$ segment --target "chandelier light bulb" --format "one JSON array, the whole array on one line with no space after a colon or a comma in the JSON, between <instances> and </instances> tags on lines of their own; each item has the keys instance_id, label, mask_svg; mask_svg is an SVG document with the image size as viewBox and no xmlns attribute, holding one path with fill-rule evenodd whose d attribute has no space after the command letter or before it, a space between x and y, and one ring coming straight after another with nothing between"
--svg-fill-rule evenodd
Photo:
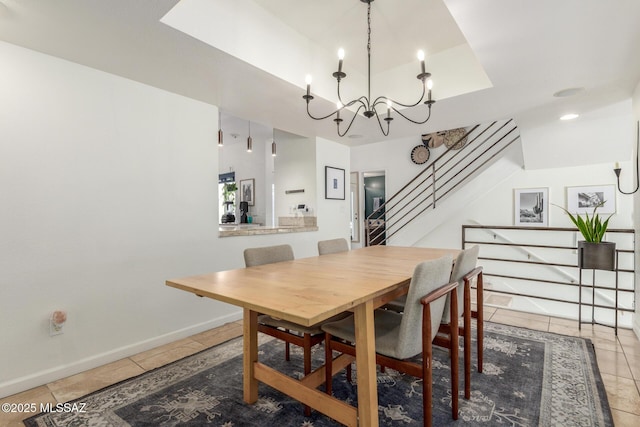
<instances>
[{"instance_id":1,"label":"chandelier light bulb","mask_svg":"<svg viewBox=\"0 0 640 427\"><path fill-rule=\"evenodd\" d=\"M421 68L421 73L423 76L426 72L425 63L424 58L425 60L425 56L424 51L420 50L419 50L417 54L417 57L420 62Z\"/></svg>"},{"instance_id":2,"label":"chandelier light bulb","mask_svg":"<svg viewBox=\"0 0 640 427\"><path fill-rule=\"evenodd\" d=\"M310 94L310 87L312 80L312 76L309 74L307 74L305 78L306 86L306 94L305 99L307 100L307 104L313 98Z\"/></svg>"},{"instance_id":3,"label":"chandelier light bulb","mask_svg":"<svg viewBox=\"0 0 640 427\"><path fill-rule=\"evenodd\" d=\"M433 82L430 78L428 81L427 79L427 89L430 90L433 88Z\"/></svg>"},{"instance_id":4,"label":"chandelier light bulb","mask_svg":"<svg viewBox=\"0 0 640 427\"><path fill-rule=\"evenodd\" d=\"M343 48L339 48L338 53L339 62L338 67L338 74L342 73L343 60L344 58L345 53Z\"/></svg>"}]
</instances>

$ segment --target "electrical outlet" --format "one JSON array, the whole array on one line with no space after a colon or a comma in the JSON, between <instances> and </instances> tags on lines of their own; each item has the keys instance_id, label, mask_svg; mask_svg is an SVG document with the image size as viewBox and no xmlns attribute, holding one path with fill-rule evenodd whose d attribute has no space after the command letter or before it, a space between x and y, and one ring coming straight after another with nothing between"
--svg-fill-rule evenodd
<instances>
[{"instance_id":1,"label":"electrical outlet","mask_svg":"<svg viewBox=\"0 0 640 427\"><path fill-rule=\"evenodd\" d=\"M49 330L50 336L54 336L63 334L64 332L63 330L64 324L56 324L51 317L49 324Z\"/></svg>"}]
</instances>

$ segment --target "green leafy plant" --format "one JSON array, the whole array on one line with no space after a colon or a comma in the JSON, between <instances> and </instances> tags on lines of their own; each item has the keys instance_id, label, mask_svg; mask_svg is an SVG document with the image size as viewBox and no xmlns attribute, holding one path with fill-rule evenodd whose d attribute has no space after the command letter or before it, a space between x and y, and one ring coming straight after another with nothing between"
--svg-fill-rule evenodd
<instances>
[{"instance_id":1,"label":"green leafy plant","mask_svg":"<svg viewBox=\"0 0 640 427\"><path fill-rule=\"evenodd\" d=\"M587 212L584 218L577 214L575 216L561 206L555 205L565 211L581 233L587 242L597 243L601 242L606 232L611 215L603 221L597 213L597 208L604 205L605 201L595 206L591 218Z\"/></svg>"},{"instance_id":2,"label":"green leafy plant","mask_svg":"<svg viewBox=\"0 0 640 427\"><path fill-rule=\"evenodd\" d=\"M223 189L223 194L224 202L233 202L235 198L235 193L238 189L236 183L234 182L230 182L232 183L228 183L224 184Z\"/></svg>"}]
</instances>

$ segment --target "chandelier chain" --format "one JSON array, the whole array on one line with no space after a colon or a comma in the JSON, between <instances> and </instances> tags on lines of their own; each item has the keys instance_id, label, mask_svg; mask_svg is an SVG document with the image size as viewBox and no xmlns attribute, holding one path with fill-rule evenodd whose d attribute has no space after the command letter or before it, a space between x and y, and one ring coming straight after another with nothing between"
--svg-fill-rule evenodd
<instances>
[{"instance_id":1,"label":"chandelier chain","mask_svg":"<svg viewBox=\"0 0 640 427\"><path fill-rule=\"evenodd\" d=\"M368 31L368 35L367 50L369 55L370 55L371 47L371 18L370 13L371 7L371 3L369 3L368 6L367 21Z\"/></svg>"},{"instance_id":2,"label":"chandelier chain","mask_svg":"<svg viewBox=\"0 0 640 427\"><path fill-rule=\"evenodd\" d=\"M371 102L371 2L368 2L367 16L368 36L367 46L368 60L368 89L367 104L366 108L369 112L371 109L370 100Z\"/></svg>"}]
</instances>

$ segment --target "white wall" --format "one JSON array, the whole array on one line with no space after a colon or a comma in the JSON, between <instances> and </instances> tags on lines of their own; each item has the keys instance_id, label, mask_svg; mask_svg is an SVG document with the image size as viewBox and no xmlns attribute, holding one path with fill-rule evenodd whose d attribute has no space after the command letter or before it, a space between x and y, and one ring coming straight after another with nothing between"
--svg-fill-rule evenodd
<instances>
[{"instance_id":1,"label":"white wall","mask_svg":"<svg viewBox=\"0 0 640 427\"><path fill-rule=\"evenodd\" d=\"M349 199L350 149L344 145L321 138L316 138L316 162L317 166L316 171L316 188L318 204L317 207L318 225L320 229L328 229L332 231L333 236L328 238L337 238L342 237L350 241L350 203ZM345 200L325 199L325 166L329 166L337 168L345 169Z\"/></svg>"},{"instance_id":2,"label":"white wall","mask_svg":"<svg viewBox=\"0 0 640 427\"><path fill-rule=\"evenodd\" d=\"M316 198L319 193L316 192L316 176L315 172L316 162L316 145L312 139L283 134L277 142L278 152L274 162L275 202L276 225L278 225L278 217L295 215L292 207L301 204L305 204L311 207L310 215L314 215L317 208ZM292 190L303 190L305 192L285 194Z\"/></svg>"},{"instance_id":3,"label":"white wall","mask_svg":"<svg viewBox=\"0 0 640 427\"><path fill-rule=\"evenodd\" d=\"M0 233L0 338L0 396L12 394L200 331L242 317L238 308L195 296L165 286L165 279L243 266L242 249L290 242L298 258L317 254L316 241L342 234L345 226L324 221L319 232L242 237L218 238L219 203L216 198L218 170L216 107L9 44L0 43ZM49 337L48 318L56 308L69 312L63 335ZM325 141L318 150L323 153L338 148ZM326 209L341 212L340 202Z\"/></svg>"}]
</instances>

